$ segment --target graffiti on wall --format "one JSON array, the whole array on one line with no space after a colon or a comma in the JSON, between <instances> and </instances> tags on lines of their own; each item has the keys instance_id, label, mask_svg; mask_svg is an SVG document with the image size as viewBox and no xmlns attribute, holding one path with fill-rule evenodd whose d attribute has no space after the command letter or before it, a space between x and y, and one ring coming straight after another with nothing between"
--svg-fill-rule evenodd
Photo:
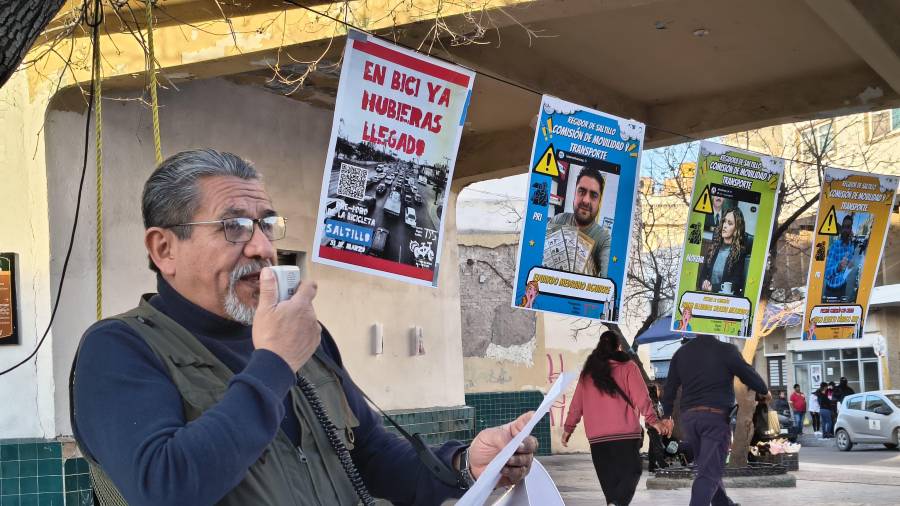
<instances>
[{"instance_id":1,"label":"graffiti on wall","mask_svg":"<svg viewBox=\"0 0 900 506\"><path fill-rule=\"evenodd\" d=\"M552 404L549 412L550 418L550 423L551 427L562 426L566 417L567 394L564 393ZM560 374L564 371L564 361L561 353L557 354L558 358L558 364L555 364L552 355L548 353L546 355L548 362L548 369L547 384L552 385Z\"/></svg>"}]
</instances>

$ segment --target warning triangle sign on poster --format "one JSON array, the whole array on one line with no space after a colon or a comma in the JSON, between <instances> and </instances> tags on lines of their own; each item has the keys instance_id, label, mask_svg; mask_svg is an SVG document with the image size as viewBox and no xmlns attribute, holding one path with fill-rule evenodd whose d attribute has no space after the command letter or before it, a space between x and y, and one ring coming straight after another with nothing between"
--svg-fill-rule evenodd
<instances>
[{"instance_id":1,"label":"warning triangle sign on poster","mask_svg":"<svg viewBox=\"0 0 900 506\"><path fill-rule=\"evenodd\" d=\"M559 170L553 146L552 143L543 154L534 167L534 172L548 175L552 177L556 177L559 176Z\"/></svg>"},{"instance_id":2,"label":"warning triangle sign on poster","mask_svg":"<svg viewBox=\"0 0 900 506\"><path fill-rule=\"evenodd\" d=\"M710 194L710 189L708 185L707 185L704 190L694 207L693 210L700 213L705 214L710 214L713 212Z\"/></svg>"},{"instance_id":3,"label":"warning triangle sign on poster","mask_svg":"<svg viewBox=\"0 0 900 506\"><path fill-rule=\"evenodd\" d=\"M820 225L819 234L823 235L827 235L831 236L838 235L838 230L837 219L834 205L832 206L821 226Z\"/></svg>"}]
</instances>

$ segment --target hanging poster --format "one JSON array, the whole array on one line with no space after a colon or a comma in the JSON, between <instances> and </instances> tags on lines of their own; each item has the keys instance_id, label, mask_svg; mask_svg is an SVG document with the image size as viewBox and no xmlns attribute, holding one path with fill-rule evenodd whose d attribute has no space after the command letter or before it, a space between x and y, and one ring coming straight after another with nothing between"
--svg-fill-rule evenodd
<instances>
[{"instance_id":1,"label":"hanging poster","mask_svg":"<svg viewBox=\"0 0 900 506\"><path fill-rule=\"evenodd\" d=\"M857 172L829 167L825 169L816 223L816 232L811 255L802 337L809 340L861 338L871 293L886 239L894 197L898 184L897 177Z\"/></svg>"},{"instance_id":2,"label":"hanging poster","mask_svg":"<svg viewBox=\"0 0 900 506\"><path fill-rule=\"evenodd\" d=\"M627 265L644 132L643 124L590 109L549 96L544 96L535 130L525 219L520 241L512 306L613 322L618 321Z\"/></svg>"},{"instance_id":3,"label":"hanging poster","mask_svg":"<svg viewBox=\"0 0 900 506\"><path fill-rule=\"evenodd\" d=\"M474 78L473 72L390 44L356 31L349 31L345 50L321 192L313 254L313 261L421 285L436 286L443 238L443 215Z\"/></svg>"},{"instance_id":4,"label":"hanging poster","mask_svg":"<svg viewBox=\"0 0 900 506\"><path fill-rule=\"evenodd\" d=\"M673 310L673 331L689 332L749 338L761 289L774 218L774 207L784 168L782 159L708 142L701 142L700 149L687 223L685 245L679 275L677 302Z\"/></svg>"}]
</instances>

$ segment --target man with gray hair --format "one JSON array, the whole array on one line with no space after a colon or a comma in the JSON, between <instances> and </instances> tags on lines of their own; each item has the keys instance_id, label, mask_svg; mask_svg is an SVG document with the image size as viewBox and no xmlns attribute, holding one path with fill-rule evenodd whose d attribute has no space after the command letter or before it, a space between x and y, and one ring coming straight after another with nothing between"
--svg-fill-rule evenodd
<instances>
[{"instance_id":1,"label":"man with gray hair","mask_svg":"<svg viewBox=\"0 0 900 506\"><path fill-rule=\"evenodd\" d=\"M81 449L91 465L94 486L102 504L333 505L372 504L374 495L398 504L436 504L461 495L498 452L527 423L529 413L506 425L482 430L469 447L450 441L433 452L457 480L438 479L420 459L421 452L405 439L387 432L344 368L334 339L317 321L313 302L318 285L305 280L290 299L277 302L276 282L269 267L275 263L276 252L272 242L285 237L286 220L277 214L255 168L235 155L206 149L179 153L162 162L146 182L143 195L144 240L160 293L143 297L137 309L97 322L83 336L72 372L73 429ZM528 471L538 442L529 437L504 467L501 485L518 482Z\"/></svg>"}]
</instances>

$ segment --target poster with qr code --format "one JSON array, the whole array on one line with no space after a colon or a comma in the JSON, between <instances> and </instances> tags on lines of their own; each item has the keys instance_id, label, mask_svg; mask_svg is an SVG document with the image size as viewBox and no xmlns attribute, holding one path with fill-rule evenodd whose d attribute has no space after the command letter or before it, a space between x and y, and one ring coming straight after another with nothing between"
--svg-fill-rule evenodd
<instances>
[{"instance_id":1,"label":"poster with qr code","mask_svg":"<svg viewBox=\"0 0 900 506\"><path fill-rule=\"evenodd\" d=\"M342 162L341 161L337 192L339 196L359 201L363 200L365 196L368 172L365 168Z\"/></svg>"},{"instance_id":2,"label":"poster with qr code","mask_svg":"<svg viewBox=\"0 0 900 506\"><path fill-rule=\"evenodd\" d=\"M474 80L474 72L407 50L351 29L346 44L321 192L313 254L314 262L427 286L437 287L443 237L443 213L446 208L450 184Z\"/></svg>"}]
</instances>

